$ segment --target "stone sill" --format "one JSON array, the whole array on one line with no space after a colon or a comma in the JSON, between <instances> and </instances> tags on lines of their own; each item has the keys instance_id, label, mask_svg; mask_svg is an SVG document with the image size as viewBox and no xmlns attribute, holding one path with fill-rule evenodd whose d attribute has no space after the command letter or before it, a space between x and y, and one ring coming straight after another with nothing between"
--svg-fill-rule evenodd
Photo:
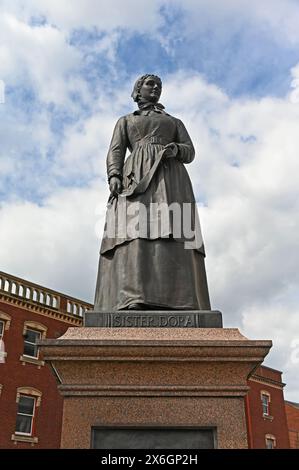
<instances>
[{"instance_id":1,"label":"stone sill","mask_svg":"<svg viewBox=\"0 0 299 470\"><path fill-rule=\"evenodd\" d=\"M274 417L269 415L263 415L263 419L266 420L273 421Z\"/></svg>"},{"instance_id":2,"label":"stone sill","mask_svg":"<svg viewBox=\"0 0 299 470\"><path fill-rule=\"evenodd\" d=\"M21 363L22 361L22 365L25 365L27 363L33 364L38 366L38 368L45 365L45 362L36 358L24 355L21 355L20 358Z\"/></svg>"},{"instance_id":3,"label":"stone sill","mask_svg":"<svg viewBox=\"0 0 299 470\"><path fill-rule=\"evenodd\" d=\"M25 442L29 443L33 446L34 444L38 443L38 438L36 437L27 436L15 433L16 434L12 434L11 439L13 442L14 440L16 445L17 443L18 442Z\"/></svg>"}]
</instances>

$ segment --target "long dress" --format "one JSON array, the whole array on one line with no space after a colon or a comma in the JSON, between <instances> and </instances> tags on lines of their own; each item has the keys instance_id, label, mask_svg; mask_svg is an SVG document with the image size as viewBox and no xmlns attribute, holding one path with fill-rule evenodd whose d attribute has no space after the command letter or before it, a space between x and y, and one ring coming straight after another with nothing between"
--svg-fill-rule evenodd
<instances>
[{"instance_id":1,"label":"long dress","mask_svg":"<svg viewBox=\"0 0 299 470\"><path fill-rule=\"evenodd\" d=\"M115 127L107 158L107 168L108 178L116 174L122 179L123 191L118 197L109 199L106 217L105 231L101 246L95 301L95 311L112 311L125 309L134 303L141 303L152 309L211 310L204 261L205 254L199 224L195 200L190 179L185 165L193 160L195 155L193 144L182 121L160 110L153 110L137 111L120 118ZM170 143L176 143L178 150L177 156L163 159L164 146ZM127 148L132 153L125 159ZM186 221L190 224L185 231Z\"/></svg>"}]
</instances>

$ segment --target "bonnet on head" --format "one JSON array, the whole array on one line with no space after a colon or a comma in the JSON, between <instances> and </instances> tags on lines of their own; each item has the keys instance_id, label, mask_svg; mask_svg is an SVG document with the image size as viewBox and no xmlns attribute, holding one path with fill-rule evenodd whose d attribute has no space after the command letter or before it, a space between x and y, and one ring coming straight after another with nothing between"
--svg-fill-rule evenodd
<instances>
[{"instance_id":1,"label":"bonnet on head","mask_svg":"<svg viewBox=\"0 0 299 470\"><path fill-rule=\"evenodd\" d=\"M149 77L152 77L156 79L160 82L162 88L162 83L161 78L153 74L146 74L140 77L139 77L135 83L131 96L136 103L138 100L139 92L144 81L146 79Z\"/></svg>"}]
</instances>

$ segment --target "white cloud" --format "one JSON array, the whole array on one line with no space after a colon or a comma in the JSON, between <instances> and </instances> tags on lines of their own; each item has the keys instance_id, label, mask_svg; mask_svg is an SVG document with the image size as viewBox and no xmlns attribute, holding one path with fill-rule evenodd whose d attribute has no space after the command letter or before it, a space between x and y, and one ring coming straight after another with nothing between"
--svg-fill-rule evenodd
<instances>
[{"instance_id":1,"label":"white cloud","mask_svg":"<svg viewBox=\"0 0 299 470\"><path fill-rule=\"evenodd\" d=\"M187 14L188 22L188 27L183 33L187 35L197 33L201 31L208 30L212 31L219 36L225 37L228 33L233 34L236 32L241 31L245 24L252 23L257 28L270 31L276 35L272 39L279 41L283 41L293 44L298 44L299 40L299 32L298 28L299 18L299 6L296 0L254 0L250 2L243 0L225 0L225 2L220 2L217 0L174 0L175 4L183 8Z\"/></svg>"},{"instance_id":2,"label":"white cloud","mask_svg":"<svg viewBox=\"0 0 299 470\"><path fill-rule=\"evenodd\" d=\"M146 5L138 0L129 0L125 2L118 0L101 1L91 0L58 1L54 0L17 0L13 2L3 0L3 13L0 20L0 78L5 80L8 85L18 85L31 84L40 100L46 103L54 103L60 105L75 106L69 95L79 94L84 103L90 105L91 95L86 82L81 73L85 54L103 54L110 63L110 73L117 76L116 51L125 31L127 37L134 32L148 33L152 37L159 40L167 49L170 54L172 45L167 45L177 28L167 29L163 28L166 22L160 7L170 9L176 6L181 10L181 18L188 24L179 28L177 40L188 35L210 30L224 38L230 37L233 32L240 31L248 21L257 22L260 28L270 28L276 33L275 38L282 32L288 39L290 34L293 41L299 38L297 25L299 20L299 6L292 0L274 0L263 2L254 0L244 8L243 1L229 0L223 3L213 0L173 0L170 4L162 0L154 0ZM92 33L99 32L99 37L86 47L85 43L73 45L69 42L72 32L85 29Z\"/></svg>"},{"instance_id":3,"label":"white cloud","mask_svg":"<svg viewBox=\"0 0 299 470\"><path fill-rule=\"evenodd\" d=\"M87 0L83 2L79 0L65 1L56 1L16 0L15 2L3 1L3 12L0 18L0 77L8 87L32 87L39 100L47 104L51 103L68 108L68 112L76 112L78 107L72 99L72 95L77 94L86 106L92 106L92 94L88 87L88 82L82 73L84 66L88 66L92 54L103 57L110 69L109 75L117 76L117 66L115 62L115 55L118 44L124 30L129 34L137 31L143 33L150 32L155 33L162 23L162 18L159 12L160 0L150 2L145 9L141 1L130 0L125 2L113 0L102 2ZM93 40L86 48L86 43L71 44L70 40L73 32L84 29L92 33L98 33L98 38ZM97 85L99 91L108 78L98 71Z\"/></svg>"},{"instance_id":4,"label":"white cloud","mask_svg":"<svg viewBox=\"0 0 299 470\"><path fill-rule=\"evenodd\" d=\"M273 346L266 360L268 365L283 372L283 380L287 385L285 392L288 400L294 401L298 401L298 383L299 361L299 321L298 308L290 304L287 299L282 302L276 299L272 304L260 305L247 309L243 313L243 323L247 336L251 339L271 339L273 342Z\"/></svg>"},{"instance_id":5,"label":"white cloud","mask_svg":"<svg viewBox=\"0 0 299 470\"><path fill-rule=\"evenodd\" d=\"M294 43L298 43L299 37L298 29L299 13L298 1L294 0L253 0L249 3L245 0L227 0L223 3L216 0L174 0L170 1L156 0L145 3L139 0L104 0L100 1L96 0L63 0L17 0L13 2L6 0L2 2L6 10L11 12L19 18L27 22L34 17L46 18L48 22L69 33L72 29L84 28L89 29L96 28L101 31L111 31L117 29L127 29L133 31L148 32L155 33L164 22L159 8L163 7L169 10L176 6L188 15L188 28L184 31L180 31L181 35L193 32L195 27L197 31L218 25L218 33L222 34L229 20L232 30L238 29L243 22L250 20L260 23L260 27L273 29L276 35L280 34L281 38Z\"/></svg>"},{"instance_id":6,"label":"white cloud","mask_svg":"<svg viewBox=\"0 0 299 470\"><path fill-rule=\"evenodd\" d=\"M100 244L99 234L103 228L103 220L107 196L107 188L101 188L97 180L90 188L82 189L65 189L48 198L42 206L32 203L21 201L9 203L3 203L0 207L0 255L1 269L54 289L71 294L83 299L93 300L97 262Z\"/></svg>"},{"instance_id":7,"label":"white cloud","mask_svg":"<svg viewBox=\"0 0 299 470\"><path fill-rule=\"evenodd\" d=\"M290 93L289 97L290 101L294 104L299 104L299 64L296 65L296 66L291 69L291 74L293 79L291 83L292 90Z\"/></svg>"},{"instance_id":8,"label":"white cloud","mask_svg":"<svg viewBox=\"0 0 299 470\"><path fill-rule=\"evenodd\" d=\"M260 21L270 26L273 31L278 35L279 32L281 39L286 39L291 43L298 44L299 40L299 33L298 29L299 17L299 6L297 0L268 0L261 2L257 0L249 4L252 15L257 17Z\"/></svg>"},{"instance_id":9,"label":"white cloud","mask_svg":"<svg viewBox=\"0 0 299 470\"><path fill-rule=\"evenodd\" d=\"M57 161L57 172L61 173L66 171L69 176L74 175L100 175L106 180L106 165L105 161L108 148L116 118L108 115L102 112L93 115L82 122L70 127L66 132L64 142L61 148L58 152Z\"/></svg>"},{"instance_id":10,"label":"white cloud","mask_svg":"<svg viewBox=\"0 0 299 470\"><path fill-rule=\"evenodd\" d=\"M95 27L103 31L112 30L118 28L128 28L132 30L145 32L151 29L154 29L161 24L161 19L159 13L159 7L163 2L160 0L153 0L145 5L142 1L134 0L126 0L125 2L120 0L86 0L83 2L80 0L42 0L17 0L13 2L5 1L4 3L7 9L27 21L32 17L45 16L49 23L53 24L59 28L69 31L73 29L84 28L91 29Z\"/></svg>"},{"instance_id":11,"label":"white cloud","mask_svg":"<svg viewBox=\"0 0 299 470\"><path fill-rule=\"evenodd\" d=\"M128 80L122 90L116 89L112 91L107 84L99 89L97 99L92 105L93 112L88 116L79 120L73 125L68 127L64 134L64 139L57 153L55 164L54 173L59 175L64 174L68 175L69 177L81 175L89 178L99 174L106 181L106 157L113 131L114 126L119 115L134 109L134 104L130 97L132 80Z\"/></svg>"},{"instance_id":12,"label":"white cloud","mask_svg":"<svg viewBox=\"0 0 299 470\"><path fill-rule=\"evenodd\" d=\"M53 102L60 104L67 102L70 91L77 89L78 85L82 87L75 78L70 78L72 72L80 67L80 53L73 47L68 44L64 33L49 25L33 27L19 20L12 15L6 13L1 16L0 25L0 37L1 45L0 52L1 74L7 85L12 86L22 86L30 84L38 95L39 99L47 103Z\"/></svg>"}]
</instances>

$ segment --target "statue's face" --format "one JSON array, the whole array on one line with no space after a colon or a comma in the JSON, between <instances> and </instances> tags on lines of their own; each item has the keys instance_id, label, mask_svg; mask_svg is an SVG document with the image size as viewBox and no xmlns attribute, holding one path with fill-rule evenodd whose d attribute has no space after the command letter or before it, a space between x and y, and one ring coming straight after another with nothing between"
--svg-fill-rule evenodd
<instances>
[{"instance_id":1,"label":"statue's face","mask_svg":"<svg viewBox=\"0 0 299 470\"><path fill-rule=\"evenodd\" d=\"M154 102L154 103L158 102L161 94L161 85L159 81L154 77L149 76L145 79L142 85L139 93L142 98L148 101Z\"/></svg>"}]
</instances>

